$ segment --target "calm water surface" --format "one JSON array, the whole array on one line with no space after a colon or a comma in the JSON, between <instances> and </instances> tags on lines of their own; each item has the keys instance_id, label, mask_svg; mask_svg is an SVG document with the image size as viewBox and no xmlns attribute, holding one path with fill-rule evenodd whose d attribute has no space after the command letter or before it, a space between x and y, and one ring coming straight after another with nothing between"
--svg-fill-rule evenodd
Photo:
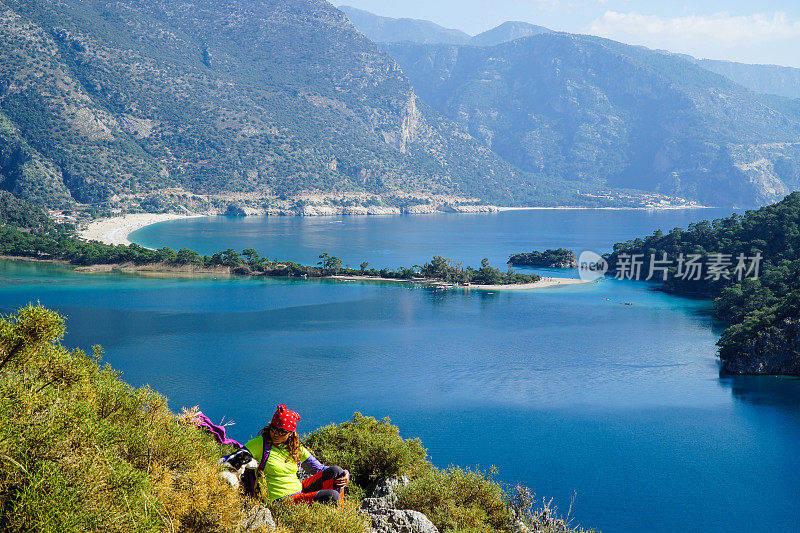
<instances>
[{"instance_id":1,"label":"calm water surface","mask_svg":"<svg viewBox=\"0 0 800 533\"><path fill-rule=\"evenodd\" d=\"M522 292L439 291L388 284L226 278L172 279L117 275L82 275L53 266L0 263L0 308L5 313L34 300L68 315L67 346L104 345L107 360L133 385L149 384L169 397L173 409L197 404L214 419L234 419L233 437L244 441L262 426L279 402L301 411L303 431L349 418L355 410L377 417L390 416L405 437L421 437L436 465L497 466L501 482L526 484L567 511L571 501L574 523L610 532L759 531L797 531L800 487L800 381L783 378L719 378L714 347L722 326L711 321L708 302L682 299L651 291L647 285L609 280L585 286ZM511 253L559 246L607 251L614 242L721 214L717 212L530 211L461 216L201 219L160 224L139 232L133 240L148 246L188 247L207 253L227 248L255 248L264 255L310 262L323 250L354 264L366 259L378 267L418 263L437 253L471 265L488 256L498 266Z\"/></svg>"},{"instance_id":2,"label":"calm water surface","mask_svg":"<svg viewBox=\"0 0 800 533\"><path fill-rule=\"evenodd\" d=\"M366 259L374 268L408 266L429 260L435 254L477 267L485 256L496 266L504 266L511 253L550 248L588 249L608 253L614 243L649 234L660 228L667 231L677 226L685 228L690 222L731 215L730 210L701 209L676 211L562 210L509 211L500 213L409 215L395 216L281 217L213 217L179 220L152 225L131 234L131 241L153 248L167 246L176 249L188 247L202 254L210 254L230 248L238 251L253 247L263 256L316 265L320 253L329 252L355 267Z\"/></svg>"}]
</instances>

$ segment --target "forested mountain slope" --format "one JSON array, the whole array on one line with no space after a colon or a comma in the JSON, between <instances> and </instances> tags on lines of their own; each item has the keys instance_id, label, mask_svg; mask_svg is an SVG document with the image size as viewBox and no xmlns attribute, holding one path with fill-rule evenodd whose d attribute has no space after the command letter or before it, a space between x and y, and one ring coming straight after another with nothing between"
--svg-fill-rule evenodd
<instances>
[{"instance_id":1,"label":"forested mountain slope","mask_svg":"<svg viewBox=\"0 0 800 533\"><path fill-rule=\"evenodd\" d=\"M794 192L778 203L726 218L690 224L687 229L675 228L666 233L658 229L653 235L616 244L612 253L606 256L610 272L627 279L633 264L638 262L643 266L641 279L647 274L653 259L659 260L662 267L669 267L666 272L655 271L654 280L663 281L662 291L713 297L715 315L731 324L718 343L723 369L735 373L758 374L787 374L800 375L800 231L800 192Z\"/></svg>"},{"instance_id":2,"label":"forested mountain slope","mask_svg":"<svg viewBox=\"0 0 800 533\"><path fill-rule=\"evenodd\" d=\"M244 0L232 3L215 0L123 0L113 3L97 0L0 0L0 187L56 206L72 199L88 203L118 205L169 190L199 193L245 193L257 196L290 196L302 191L364 191L385 195L401 192L460 194L498 203L541 201L547 187L513 168L449 120L419 101L402 71L391 58L355 30L344 14L321 0ZM560 195L565 189L555 179L549 190Z\"/></svg>"}]
</instances>

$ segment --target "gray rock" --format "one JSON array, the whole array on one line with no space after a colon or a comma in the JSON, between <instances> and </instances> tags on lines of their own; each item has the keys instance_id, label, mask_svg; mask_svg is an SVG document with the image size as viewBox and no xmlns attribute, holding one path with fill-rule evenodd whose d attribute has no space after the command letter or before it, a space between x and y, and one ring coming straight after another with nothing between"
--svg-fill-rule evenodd
<instances>
[{"instance_id":1,"label":"gray rock","mask_svg":"<svg viewBox=\"0 0 800 533\"><path fill-rule=\"evenodd\" d=\"M263 505L258 505L245 510L245 518L240 522L239 527L240 533L245 533L259 530L260 528L275 529L276 524L270 510Z\"/></svg>"},{"instance_id":2,"label":"gray rock","mask_svg":"<svg viewBox=\"0 0 800 533\"><path fill-rule=\"evenodd\" d=\"M362 501L361 510L369 516L373 533L438 533L438 529L433 524L423 513L417 511L396 509L398 498L396 494L397 489L408 484L409 479L405 476L380 479L369 493L369 497Z\"/></svg>"},{"instance_id":3,"label":"gray rock","mask_svg":"<svg viewBox=\"0 0 800 533\"><path fill-rule=\"evenodd\" d=\"M383 498L389 496L393 496L398 488L406 486L409 482L408 476L392 476L394 477L385 478L378 480L375 486L369 494L370 498Z\"/></svg>"},{"instance_id":4,"label":"gray rock","mask_svg":"<svg viewBox=\"0 0 800 533\"><path fill-rule=\"evenodd\" d=\"M368 514L382 514L394 509L395 502L390 500L387 496L382 498L365 498L362 502L360 508L362 511Z\"/></svg>"},{"instance_id":5,"label":"gray rock","mask_svg":"<svg viewBox=\"0 0 800 533\"><path fill-rule=\"evenodd\" d=\"M439 533L439 531L429 519L423 514L417 511L407 510L389 509L380 514L370 514L371 524L371 529L373 533Z\"/></svg>"}]
</instances>

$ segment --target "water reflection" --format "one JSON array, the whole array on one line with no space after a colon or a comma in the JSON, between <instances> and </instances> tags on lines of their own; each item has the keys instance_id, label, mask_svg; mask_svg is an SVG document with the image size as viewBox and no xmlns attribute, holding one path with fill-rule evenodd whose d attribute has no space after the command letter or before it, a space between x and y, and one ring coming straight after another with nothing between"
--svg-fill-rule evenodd
<instances>
[{"instance_id":1,"label":"water reflection","mask_svg":"<svg viewBox=\"0 0 800 533\"><path fill-rule=\"evenodd\" d=\"M755 406L777 408L795 417L800 418L800 377L782 376L746 376L732 375L720 372L719 385L724 388L729 389L735 399Z\"/></svg>"}]
</instances>

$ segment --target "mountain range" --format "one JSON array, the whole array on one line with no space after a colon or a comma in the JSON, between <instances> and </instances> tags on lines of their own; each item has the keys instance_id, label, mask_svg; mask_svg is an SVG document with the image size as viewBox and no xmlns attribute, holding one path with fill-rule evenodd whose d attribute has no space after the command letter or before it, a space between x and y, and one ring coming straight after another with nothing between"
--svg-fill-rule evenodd
<instances>
[{"instance_id":1,"label":"mountain range","mask_svg":"<svg viewBox=\"0 0 800 533\"><path fill-rule=\"evenodd\" d=\"M451 44L479 46L492 46L506 42L543 33L555 33L553 30L526 22L510 21L474 36L457 29L448 29L427 20L384 17L346 5L339 7L350 19L360 32L377 43L391 43L408 42L420 44ZM800 98L800 69L775 65L747 64L729 61L705 59L700 59L684 54L674 54L723 76L758 93L770 94L792 98Z\"/></svg>"},{"instance_id":2,"label":"mountain range","mask_svg":"<svg viewBox=\"0 0 800 533\"><path fill-rule=\"evenodd\" d=\"M705 60L638 47L595 37L556 32L530 24L529 33L514 31L517 26L509 22L460 44L414 42L413 35L395 32L395 41L380 44L398 63L423 101L466 128L470 134L514 166L534 174L554 176L602 187L636 189L689 198L709 205L752 206L777 201L800 185L800 102L765 93L791 94L792 70ZM776 88L767 81L772 70L782 73L784 84Z\"/></svg>"},{"instance_id":3,"label":"mountain range","mask_svg":"<svg viewBox=\"0 0 800 533\"><path fill-rule=\"evenodd\" d=\"M800 177L800 100L756 93L691 59L587 36L565 34L530 24L511 22L474 37L424 21L383 18L346 8L348 15L322 0L241 0L234 4L213 0L60 0L0 0L0 188L44 205L65 206L78 202L111 208L161 210L193 205L198 196L242 200L259 209L314 194L345 203L352 194L367 202L425 202L434 194L459 202L489 202L504 205L639 205L659 195L716 205L750 206L770 202L797 188Z\"/></svg>"},{"instance_id":4,"label":"mountain range","mask_svg":"<svg viewBox=\"0 0 800 533\"><path fill-rule=\"evenodd\" d=\"M750 206L777 201L800 185L800 115L797 101L759 95L682 58L594 37L561 33L545 33L491 47L399 43L382 45L404 70L421 99L466 128L472 136L516 167L536 174L557 176L594 185L631 188L690 198L707 205Z\"/></svg>"}]
</instances>

